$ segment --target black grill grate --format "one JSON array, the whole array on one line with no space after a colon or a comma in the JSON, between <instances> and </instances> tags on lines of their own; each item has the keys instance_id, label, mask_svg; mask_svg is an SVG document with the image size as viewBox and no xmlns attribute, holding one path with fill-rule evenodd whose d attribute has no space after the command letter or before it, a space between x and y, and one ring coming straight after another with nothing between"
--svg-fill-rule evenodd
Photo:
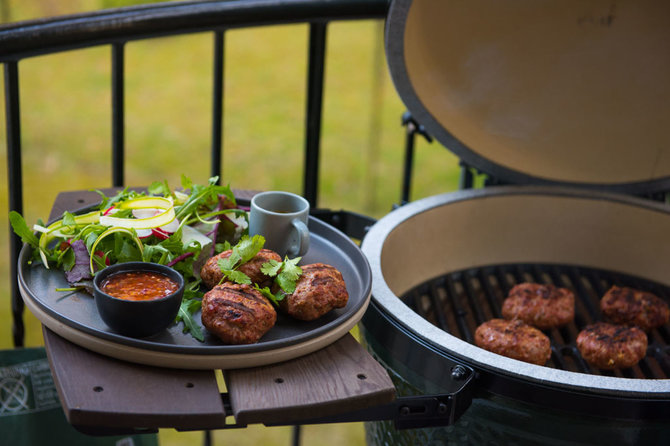
<instances>
[{"instance_id":1,"label":"black grill grate","mask_svg":"<svg viewBox=\"0 0 670 446\"><path fill-rule=\"evenodd\" d=\"M552 354L547 366L574 372L610 376L643 379L667 379L670 375L670 328L667 324L648 333L649 344L646 357L636 365L628 369L610 371L593 368L582 359L575 343L579 331L586 325L603 319L599 307L599 300L612 285L627 286L651 292L670 303L670 288L657 283L631 276L604 270L563 265L523 264L510 264L481 267L450 273L419 285L400 298L426 320L454 336L474 344L474 333L477 326L492 318L500 318L502 303L509 291L515 284L526 282L552 284L572 290L576 296L574 321L564 327L544 331L551 338Z\"/></svg>"}]
</instances>

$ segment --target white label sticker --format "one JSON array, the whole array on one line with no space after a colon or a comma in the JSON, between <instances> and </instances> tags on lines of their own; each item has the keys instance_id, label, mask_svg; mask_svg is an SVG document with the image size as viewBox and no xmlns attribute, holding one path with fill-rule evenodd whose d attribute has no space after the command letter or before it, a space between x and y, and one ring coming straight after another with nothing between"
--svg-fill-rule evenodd
<instances>
[{"instance_id":1,"label":"white label sticker","mask_svg":"<svg viewBox=\"0 0 670 446\"><path fill-rule=\"evenodd\" d=\"M18 415L52 409L60 406L47 359L37 360L4 367L0 367L0 416Z\"/></svg>"}]
</instances>

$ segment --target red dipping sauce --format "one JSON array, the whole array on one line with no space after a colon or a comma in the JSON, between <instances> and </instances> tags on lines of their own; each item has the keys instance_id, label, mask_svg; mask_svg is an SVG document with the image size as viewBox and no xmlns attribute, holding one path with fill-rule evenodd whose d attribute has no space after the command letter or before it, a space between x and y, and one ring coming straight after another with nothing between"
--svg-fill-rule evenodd
<instances>
[{"instance_id":1,"label":"red dipping sauce","mask_svg":"<svg viewBox=\"0 0 670 446\"><path fill-rule=\"evenodd\" d=\"M135 301L139 301L156 300L167 296L178 290L178 284L170 278L165 275L159 273L147 271L130 271L128 272L122 272L111 275L103 281L100 288L104 293L120 299Z\"/></svg>"}]
</instances>

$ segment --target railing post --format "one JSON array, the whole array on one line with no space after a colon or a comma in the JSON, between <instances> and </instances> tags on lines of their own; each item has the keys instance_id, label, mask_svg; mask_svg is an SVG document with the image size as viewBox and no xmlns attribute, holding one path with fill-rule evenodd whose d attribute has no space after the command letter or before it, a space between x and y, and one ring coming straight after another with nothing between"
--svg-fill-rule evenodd
<instances>
[{"instance_id":1,"label":"railing post","mask_svg":"<svg viewBox=\"0 0 670 446\"><path fill-rule=\"evenodd\" d=\"M14 61L5 62L5 100L8 184L9 190L9 210L23 213L22 170L19 88L18 62ZM13 320L12 327L13 342L15 347L22 347L24 343L24 334L25 330L23 320L24 304L19 292L17 277L18 279L17 263L22 244L20 238L10 230L10 262L11 304Z\"/></svg>"},{"instance_id":2,"label":"railing post","mask_svg":"<svg viewBox=\"0 0 670 446\"><path fill-rule=\"evenodd\" d=\"M112 102L112 185L115 187L120 187L124 185L124 153L125 149L124 96L124 42L116 42L112 44Z\"/></svg>"},{"instance_id":3,"label":"railing post","mask_svg":"<svg viewBox=\"0 0 670 446\"><path fill-rule=\"evenodd\" d=\"M223 110L224 78L225 44L223 31L217 30L214 34L213 82L212 99L213 97L212 110L212 136L210 176L219 178L219 182L221 181L222 165Z\"/></svg>"},{"instance_id":4,"label":"railing post","mask_svg":"<svg viewBox=\"0 0 670 446\"><path fill-rule=\"evenodd\" d=\"M468 165L461 161L459 164L461 169L459 179L459 190L472 189L474 186L474 176L472 170Z\"/></svg>"},{"instance_id":5,"label":"railing post","mask_svg":"<svg viewBox=\"0 0 670 446\"><path fill-rule=\"evenodd\" d=\"M318 177L322 107L326 40L326 23L310 23L308 70L306 121L305 154L303 194L313 208L317 206Z\"/></svg>"}]
</instances>

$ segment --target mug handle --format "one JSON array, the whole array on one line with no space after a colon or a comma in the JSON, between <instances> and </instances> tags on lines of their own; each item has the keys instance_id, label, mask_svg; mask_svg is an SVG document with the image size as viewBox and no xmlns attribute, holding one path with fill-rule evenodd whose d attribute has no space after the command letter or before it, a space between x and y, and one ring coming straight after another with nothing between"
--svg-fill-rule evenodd
<instances>
[{"instance_id":1,"label":"mug handle","mask_svg":"<svg viewBox=\"0 0 670 446\"><path fill-rule=\"evenodd\" d=\"M292 224L293 228L297 231L297 235L296 242L289 247L288 252L289 256L294 257L300 256L304 255L307 251L309 247L309 231L306 224L302 221L297 219L293 219Z\"/></svg>"}]
</instances>

